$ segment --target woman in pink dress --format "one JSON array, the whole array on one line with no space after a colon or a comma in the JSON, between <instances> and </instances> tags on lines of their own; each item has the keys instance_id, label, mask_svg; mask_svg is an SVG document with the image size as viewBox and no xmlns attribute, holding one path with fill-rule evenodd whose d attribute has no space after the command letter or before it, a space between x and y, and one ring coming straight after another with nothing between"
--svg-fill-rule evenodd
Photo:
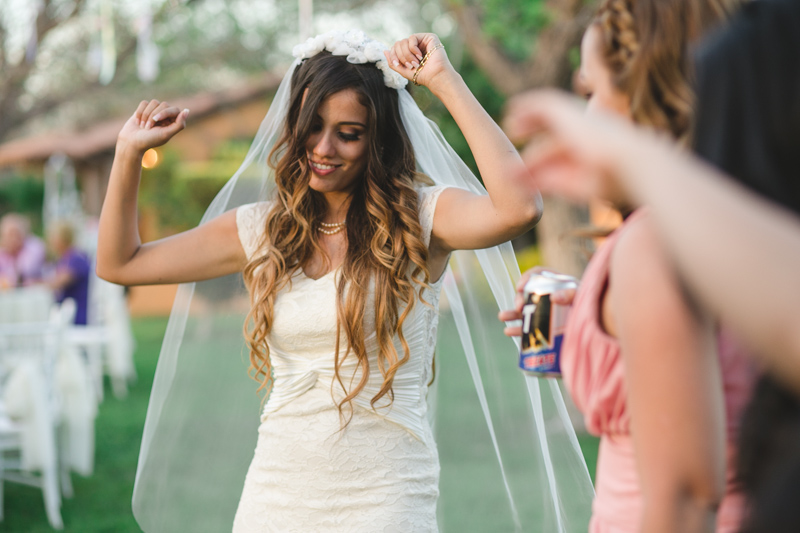
<instances>
[{"instance_id":1,"label":"woman in pink dress","mask_svg":"<svg viewBox=\"0 0 800 533\"><path fill-rule=\"evenodd\" d=\"M734 483L735 440L740 412L749 394L753 372L735 342L696 307L684 291L645 208L633 207L618 190L603 190L600 195L624 213L626 219L591 259L573 304L562 351L562 370L565 383L579 409L583 412L589 432L601 437L596 478L596 492L590 529L591 533L736 531L740 525L742 505ZM588 100L588 112L609 112L664 132L684 143L690 130L692 98L687 72L688 44L722 12L719 3L641 0L605 0L583 38L579 83ZM515 319L515 313L504 312L500 319Z\"/></svg>"}]
</instances>

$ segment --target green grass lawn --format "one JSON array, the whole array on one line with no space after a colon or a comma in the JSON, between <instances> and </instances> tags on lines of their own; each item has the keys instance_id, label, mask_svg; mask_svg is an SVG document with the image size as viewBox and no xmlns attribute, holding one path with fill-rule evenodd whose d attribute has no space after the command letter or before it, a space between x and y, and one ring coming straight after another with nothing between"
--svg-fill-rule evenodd
<instances>
[{"instance_id":1,"label":"green grass lawn","mask_svg":"<svg viewBox=\"0 0 800 533\"><path fill-rule=\"evenodd\" d=\"M86 479L73 474L75 496L63 502L62 511L66 532L99 533L136 532L140 531L131 513L131 500L137 460L148 399L166 322L165 318L136 319L133 324L137 345L135 360L139 380L131 387L129 396L122 400L114 398L107 384L105 401L100 405L96 426L96 462L94 475ZM47 524L40 490L6 482L4 503L5 520L0 523L0 532L33 533L54 531ZM597 452L597 439L582 435L579 439L590 472L594 474ZM479 476L478 472L463 472L462 479L445 476L444 464L442 484L465 485L474 484L473 476ZM473 522L469 531L495 531L496 529L476 529Z\"/></svg>"}]
</instances>

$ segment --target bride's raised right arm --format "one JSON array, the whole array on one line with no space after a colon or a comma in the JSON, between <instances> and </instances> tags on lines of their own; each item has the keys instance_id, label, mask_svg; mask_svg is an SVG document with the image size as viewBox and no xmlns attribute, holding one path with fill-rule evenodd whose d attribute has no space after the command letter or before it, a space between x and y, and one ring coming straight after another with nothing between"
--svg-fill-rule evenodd
<instances>
[{"instance_id":1,"label":"bride's raised right arm","mask_svg":"<svg viewBox=\"0 0 800 533\"><path fill-rule=\"evenodd\" d=\"M196 228L164 239L142 244L138 231L137 200L142 158L146 150L164 144L185 127L188 110L181 110L164 102L142 101L136 111L126 123L119 134L107 192L100 217L97 256L97 276L111 282L126 285L177 283L204 280L240 271L247 261L238 237L235 210L231 210Z\"/></svg>"}]
</instances>

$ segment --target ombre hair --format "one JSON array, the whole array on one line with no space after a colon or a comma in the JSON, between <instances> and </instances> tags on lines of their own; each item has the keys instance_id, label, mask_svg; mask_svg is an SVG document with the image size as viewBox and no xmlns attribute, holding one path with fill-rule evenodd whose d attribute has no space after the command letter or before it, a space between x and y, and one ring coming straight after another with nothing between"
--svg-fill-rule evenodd
<instances>
[{"instance_id":1,"label":"ombre hair","mask_svg":"<svg viewBox=\"0 0 800 533\"><path fill-rule=\"evenodd\" d=\"M426 179L417 173L413 148L400 116L398 91L385 86L382 72L373 63L351 64L345 58L322 51L300 64L292 75L290 99L285 128L269 157L269 164L274 169L276 186L275 197L267 214L261 252L245 266L244 279L251 296L251 307L245 326L245 335L250 351L250 373L260 384L259 391L269 392L272 384L272 369L267 339L272 327L276 294L291 283L291 278L318 253L328 260L319 244L317 229L328 207L322 194L310 188L306 146L321 104L329 97L344 90L354 90L367 112L366 134L368 141L365 170L356 183L346 217L347 250L337 285L337 333L335 351L335 379L345 396L337 406L344 421L343 409L364 389L371 372L379 371L383 377L382 387L371 400L372 405L386 395L391 399L393 379L399 367L410 359L409 347L401 328L431 279L427 266L428 250L424 243L418 213L418 195L414 187ZM370 334L365 323L370 287L374 288L374 324L379 351L376 370L370 366L364 339ZM346 357L356 357L361 377L353 384L354 376L340 376L342 365ZM399 354L394 343L396 335L403 352Z\"/></svg>"},{"instance_id":2,"label":"ombre hair","mask_svg":"<svg viewBox=\"0 0 800 533\"><path fill-rule=\"evenodd\" d=\"M603 0L591 25L600 31L602 47L600 53L610 70L615 87L629 97L632 117L635 122L666 132L682 143L686 143L692 129L694 97L691 85L690 45L709 29L726 19L739 4L739 0Z\"/></svg>"}]
</instances>

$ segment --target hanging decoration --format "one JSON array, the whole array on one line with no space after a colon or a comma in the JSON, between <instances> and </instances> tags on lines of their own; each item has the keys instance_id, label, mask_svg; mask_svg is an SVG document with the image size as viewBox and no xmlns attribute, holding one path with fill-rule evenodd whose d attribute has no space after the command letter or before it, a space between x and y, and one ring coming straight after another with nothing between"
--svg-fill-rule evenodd
<instances>
[{"instance_id":1,"label":"hanging decoration","mask_svg":"<svg viewBox=\"0 0 800 533\"><path fill-rule=\"evenodd\" d=\"M159 71L160 50L152 38L153 15L150 6L148 6L145 13L137 20L137 53L136 57L137 63L137 73L140 80L145 83L149 83L153 81L158 77Z\"/></svg>"},{"instance_id":2,"label":"hanging decoration","mask_svg":"<svg viewBox=\"0 0 800 533\"><path fill-rule=\"evenodd\" d=\"M302 42L314 35L313 26L313 0L298 0L300 42Z\"/></svg>"},{"instance_id":3,"label":"hanging decoration","mask_svg":"<svg viewBox=\"0 0 800 533\"><path fill-rule=\"evenodd\" d=\"M101 60L99 74L99 80L101 84L108 85L112 80L115 74L117 55L116 50L112 0L102 0L100 7L100 23L101 47Z\"/></svg>"},{"instance_id":4,"label":"hanging decoration","mask_svg":"<svg viewBox=\"0 0 800 533\"><path fill-rule=\"evenodd\" d=\"M43 0L33 0L31 12L29 14L29 39L26 47L25 58L28 63L33 63L36 57L38 49L38 30L37 26L38 18L45 8Z\"/></svg>"}]
</instances>

